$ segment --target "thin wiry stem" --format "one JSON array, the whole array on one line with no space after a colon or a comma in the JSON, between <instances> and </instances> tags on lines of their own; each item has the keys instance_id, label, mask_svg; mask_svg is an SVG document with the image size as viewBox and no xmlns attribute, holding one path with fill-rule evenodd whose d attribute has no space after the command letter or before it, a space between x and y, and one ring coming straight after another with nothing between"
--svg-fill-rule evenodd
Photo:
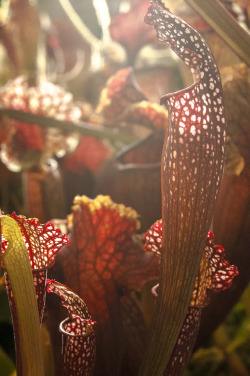
<instances>
[{"instance_id":1,"label":"thin wiry stem","mask_svg":"<svg viewBox=\"0 0 250 376\"><path fill-rule=\"evenodd\" d=\"M87 27L77 13L71 4L69 0L59 0L59 1L65 12L82 37L91 45L93 49L99 48L100 42L100 41Z\"/></svg>"},{"instance_id":2,"label":"thin wiry stem","mask_svg":"<svg viewBox=\"0 0 250 376\"><path fill-rule=\"evenodd\" d=\"M93 0L93 5L95 9L96 14L98 21L99 24L102 30L102 40L104 43L109 42L110 42L111 39L109 30L110 20L111 22L109 10L106 0Z\"/></svg>"}]
</instances>

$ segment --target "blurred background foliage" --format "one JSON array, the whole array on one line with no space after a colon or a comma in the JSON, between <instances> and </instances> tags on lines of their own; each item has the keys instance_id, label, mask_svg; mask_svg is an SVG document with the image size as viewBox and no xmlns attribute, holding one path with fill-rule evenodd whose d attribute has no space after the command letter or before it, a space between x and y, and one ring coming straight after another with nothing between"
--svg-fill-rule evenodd
<instances>
[{"instance_id":1,"label":"blurred background foliage","mask_svg":"<svg viewBox=\"0 0 250 376\"><path fill-rule=\"evenodd\" d=\"M105 107L100 97L108 79L120 69L133 66L136 81L147 101L159 103L159 98L167 92L178 90L191 83L190 74L179 60L168 49L157 42L153 32L145 28L142 20L149 2L138 0L74 0L70 2L80 20L87 30L80 30L76 16L65 11L68 1L48 0L2 0L0 6L0 85L4 86L8 81L25 74L29 85L34 87L45 81L61 86L66 91L72 93L76 104L82 111L79 121L125 131L135 140L142 140L150 134L146 125L115 118L110 122L104 112L97 112L98 105ZM222 75L229 126L227 159L224 182L221 195L225 198L217 209L214 226L217 230L217 242L229 250L229 259L239 267L241 279L235 289L228 292L223 311L216 300L212 301L203 323L194 354L184 376L246 376L250 374L250 298L249 275L249 238L246 234L249 230L249 114L250 90L249 69L213 30L208 23L183 0L165 1L168 7L200 31L211 46ZM109 194L116 200L132 206L141 214L143 231L147 229L155 220L160 218L160 157L155 151L155 159L147 159L149 153L144 153L142 180L135 183L135 174L139 177L138 170L128 172L124 181L116 161L125 166L139 156L135 152L130 155L125 140L112 141L107 137L97 139L76 135L77 142L72 150L63 150L62 157L54 151L46 154L43 149L38 151L23 149L19 139L10 137L9 129L13 129L2 110L0 132L1 151L0 172L0 208L6 213L16 212L45 221L55 218L65 218L76 194L85 194L93 198L97 193ZM11 319L4 284L1 279L0 292L0 376L13 376L15 371L15 353ZM235 21L249 33L250 21L250 5L248 0L226 1L222 2ZM160 150L163 139L162 133L156 133L154 150ZM56 190L59 200L55 204L49 194ZM110 18L101 21L107 6ZM144 192L145 180L151 190ZM40 197L36 192L35 183L39 186ZM13 156L18 162L13 169ZM4 110L4 102L0 101L1 109ZM228 218L229 226L223 225ZM151 204L147 197L152 197Z\"/></svg>"}]
</instances>

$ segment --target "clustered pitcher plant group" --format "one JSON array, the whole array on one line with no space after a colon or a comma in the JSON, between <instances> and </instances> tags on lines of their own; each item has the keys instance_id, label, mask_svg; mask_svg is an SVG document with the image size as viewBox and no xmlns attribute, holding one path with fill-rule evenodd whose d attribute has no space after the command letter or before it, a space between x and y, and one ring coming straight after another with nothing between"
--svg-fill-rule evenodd
<instances>
[{"instance_id":1,"label":"clustered pitcher plant group","mask_svg":"<svg viewBox=\"0 0 250 376\"><path fill-rule=\"evenodd\" d=\"M152 146L152 154L159 154L159 145L163 147L161 162L162 216L145 232L140 230L140 218L135 209L113 201L108 195L98 195L93 200L84 195L75 197L71 211L66 220L53 220L42 225L38 219L28 219L22 215L2 213L0 218L2 239L1 266L4 271L15 336L17 376L44 376L43 346L40 331L43 320L47 292L59 295L64 311L49 300L45 319L51 334L51 342L55 348L62 347L63 354L55 360L57 372L66 376L101 376L138 375L143 376L182 375L192 353L198 332L202 309L209 304L211 294L228 289L238 274L237 267L226 261L223 247L215 244L211 227L224 166L226 137L226 123L221 80L215 60L207 44L200 34L183 20L170 12L161 0L152 0L144 21L153 26L160 41L167 43L191 71L194 83L189 87L162 97L161 102L167 109L150 103L134 83L131 68L119 70L109 81L103 93L99 109L111 123L119 118L132 123L136 118L152 130L146 140L135 144L143 152L144 142ZM18 150L11 162L18 168L18 164L29 148L26 137L31 129L36 138L35 159L43 163L56 153L61 156L57 138L64 139L67 151L79 142L73 122L79 119L79 109L63 91L58 92L61 99L56 100L51 93L57 90L51 85L40 86L38 90L29 89L24 79L19 79L0 92L0 101L2 106L39 115L47 115L72 124L72 134L65 135L59 129L54 133L48 128L32 127L12 119L12 129L2 151L2 158L8 159L15 141L22 142L22 150ZM154 309L151 321L147 319L136 297L146 283L151 283ZM63 284L46 275L52 266L64 269ZM49 315L54 310L65 316L58 328ZM97 140L104 156L108 154L106 147ZM166 137L163 146L158 135L164 132ZM129 164L129 147L123 156ZM115 138L116 134L109 129L108 134ZM82 156L76 156L75 163L80 160Z\"/></svg>"}]
</instances>

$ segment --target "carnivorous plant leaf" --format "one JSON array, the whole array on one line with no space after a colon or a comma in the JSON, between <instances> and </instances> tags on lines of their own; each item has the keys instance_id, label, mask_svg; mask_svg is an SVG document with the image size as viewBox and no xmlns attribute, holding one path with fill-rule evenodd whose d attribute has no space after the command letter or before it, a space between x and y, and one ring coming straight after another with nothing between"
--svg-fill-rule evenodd
<instances>
[{"instance_id":1,"label":"carnivorous plant leaf","mask_svg":"<svg viewBox=\"0 0 250 376\"><path fill-rule=\"evenodd\" d=\"M169 135L165 142L162 159L162 191L163 241L159 291L152 328L152 336L141 370L141 375L145 376L150 375L161 376L166 368L187 312L198 271L213 213L223 171L226 130L221 82L217 66L210 50L203 38L193 28L180 18L172 14L160 0L153 0L145 19L146 23L153 25L156 30L158 39L166 42L183 61L190 70L195 82L189 87L178 92L166 95L161 99L161 103L168 106L170 120Z\"/></svg>"},{"instance_id":2,"label":"carnivorous plant leaf","mask_svg":"<svg viewBox=\"0 0 250 376\"><path fill-rule=\"evenodd\" d=\"M18 334L20 345L20 350L21 364L17 371L18 376L31 376L35 375L40 376L44 375L43 371L42 352L40 337L40 322L32 273L28 253L20 230L15 220L7 216L0 217L3 235L8 242L7 248L2 256L4 267L6 268L11 285L17 315L18 327L19 331Z\"/></svg>"},{"instance_id":3,"label":"carnivorous plant leaf","mask_svg":"<svg viewBox=\"0 0 250 376\"><path fill-rule=\"evenodd\" d=\"M192 296L186 316L168 364L164 372L165 376L177 376L181 375L191 355L196 339L198 332L201 314L201 309L205 307L209 304L211 293L223 291L230 287L235 276L239 274L236 266L230 264L225 258L225 250L220 245L215 245L213 232L209 231L207 236L206 243L201 262L199 272L196 278L195 285ZM144 249L152 252L161 257L162 247L162 220L159 220L145 233L145 244ZM154 295L158 297L157 291L158 285L153 290Z\"/></svg>"},{"instance_id":4,"label":"carnivorous plant leaf","mask_svg":"<svg viewBox=\"0 0 250 376\"><path fill-rule=\"evenodd\" d=\"M48 82L44 82L35 87L29 87L27 78L21 75L0 89L0 104L7 109L25 112L35 115L39 115L48 116L60 120L64 120L70 122L78 121L82 113L80 108L72 102L72 95L60 87ZM35 155L45 154L49 156L60 154L63 155L68 151L72 151L72 145L77 146L77 138L71 134L67 134L58 129L52 129L48 120L48 127L44 129L38 126L34 119L32 127L24 121L18 121L11 119L7 119L8 124L8 128L7 132L8 138L2 146L0 157L7 167L15 171L19 171L26 164L21 164L25 160L26 154L31 152Z\"/></svg>"},{"instance_id":5,"label":"carnivorous plant leaf","mask_svg":"<svg viewBox=\"0 0 250 376\"><path fill-rule=\"evenodd\" d=\"M47 273L47 269L51 267L54 263L55 256L62 246L62 245L70 243L69 242L65 234L64 236L59 229L54 229L53 223L40 224L38 220L34 218L27 219L25 216L19 216L14 213L5 217L15 222L10 223L16 223L15 227L19 228L25 250L31 267L33 279L33 286L35 289L36 299L40 322L42 322L45 300L45 285ZM18 313L15 298L12 287L12 283L10 278L9 273L4 261L2 267L5 269L5 282L9 300L12 316L13 326L15 335L16 355L16 364L18 375L22 373L22 354L21 356L22 347L20 335L20 321L18 318ZM2 247L3 261L9 246L9 240L5 237L3 232Z\"/></svg>"},{"instance_id":6,"label":"carnivorous plant leaf","mask_svg":"<svg viewBox=\"0 0 250 376\"><path fill-rule=\"evenodd\" d=\"M35 218L31 218L27 219L26 217L12 213L9 217L13 219L17 223L22 235L24 243L26 247L26 251L29 256L30 263L33 274L34 284L35 286L40 319L42 320L45 298L45 284L47 272L47 269L53 266L55 261L55 256L62 246L69 243L66 235L62 234L59 229L54 229L54 225L50 222L44 224L40 224L39 220ZM2 244L2 251L5 252L8 245L8 243L4 240Z\"/></svg>"},{"instance_id":7,"label":"carnivorous plant leaf","mask_svg":"<svg viewBox=\"0 0 250 376\"><path fill-rule=\"evenodd\" d=\"M116 204L107 196L99 196L92 200L85 196L75 198L72 214L69 218L69 225L71 245L64 248L57 258L64 271L65 283L85 301L96 322L97 352L96 375L119 375L124 352L124 339L122 309L121 299L133 290L140 290L146 281L156 278L158 274L158 259L151 254L143 252L142 243L135 236L135 232L139 227L138 215L133 209L122 204Z\"/></svg>"},{"instance_id":8,"label":"carnivorous plant leaf","mask_svg":"<svg viewBox=\"0 0 250 376\"><path fill-rule=\"evenodd\" d=\"M144 95L140 89L134 77L132 68L126 68L118 71L117 73L110 77L105 88L102 91L100 96L99 103L97 109L98 112L102 112L105 116L107 122L111 122L115 120L124 111L132 104L146 99Z\"/></svg>"},{"instance_id":9,"label":"carnivorous plant leaf","mask_svg":"<svg viewBox=\"0 0 250 376\"><path fill-rule=\"evenodd\" d=\"M67 287L53 280L47 280L47 291L52 292L60 296L62 305L67 309L69 317L61 323L60 330L63 335L63 349L64 371L64 376L91 376L94 370L96 350L95 336L93 328L94 321L93 323L86 305L80 297Z\"/></svg>"}]
</instances>

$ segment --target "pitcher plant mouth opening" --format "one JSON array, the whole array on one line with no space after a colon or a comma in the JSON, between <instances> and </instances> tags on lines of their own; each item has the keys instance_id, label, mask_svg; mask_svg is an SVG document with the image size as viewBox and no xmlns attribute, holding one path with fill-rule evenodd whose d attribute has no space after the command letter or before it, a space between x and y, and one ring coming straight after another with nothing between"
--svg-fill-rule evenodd
<instances>
[{"instance_id":1,"label":"pitcher plant mouth opening","mask_svg":"<svg viewBox=\"0 0 250 376\"><path fill-rule=\"evenodd\" d=\"M78 317L76 317L73 319L67 318L60 323L59 329L61 333L69 336L76 337L74 336L84 337L88 337L94 333L92 326L90 325L86 328L84 328L83 332L78 334L71 333L70 329L74 323L75 320L79 320L82 321L82 319ZM89 320L88 321L89 323Z\"/></svg>"},{"instance_id":2,"label":"pitcher plant mouth opening","mask_svg":"<svg viewBox=\"0 0 250 376\"><path fill-rule=\"evenodd\" d=\"M138 0L134 1L96 0L89 5L60 0L62 19L55 4L41 6L25 0L0 4L0 8L9 12L0 30L3 60L0 76L0 205L1 258L0 299L0 330L13 327L13 349L9 350L4 336L0 336L0 376L161 376L202 375L206 373L246 375L250 372L247 355L247 304L249 292L246 287L250 277L248 244L249 160L248 136L250 85L247 65L237 65L235 56L216 35L220 35L243 60L248 63L249 35L240 29L240 22L249 29L250 7L244 2L213 1L191 0L177 5L171 0Z\"/></svg>"}]
</instances>

